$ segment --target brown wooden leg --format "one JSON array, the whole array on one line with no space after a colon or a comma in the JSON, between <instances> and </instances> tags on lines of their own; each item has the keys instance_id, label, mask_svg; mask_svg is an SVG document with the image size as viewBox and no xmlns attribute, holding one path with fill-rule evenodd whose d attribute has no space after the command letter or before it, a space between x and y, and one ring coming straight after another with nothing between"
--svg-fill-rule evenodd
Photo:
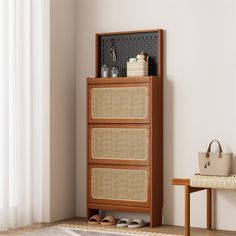
<instances>
[{"instance_id":1,"label":"brown wooden leg","mask_svg":"<svg viewBox=\"0 0 236 236\"><path fill-rule=\"evenodd\" d=\"M190 187L191 186L187 185L185 187L185 234L183 235L187 236L190 236Z\"/></svg>"},{"instance_id":2,"label":"brown wooden leg","mask_svg":"<svg viewBox=\"0 0 236 236\"><path fill-rule=\"evenodd\" d=\"M155 207L151 210L150 219L150 227L153 228L159 226L163 225L162 224L162 206L157 206L159 207ZM155 208L155 212L154 210Z\"/></svg>"},{"instance_id":3,"label":"brown wooden leg","mask_svg":"<svg viewBox=\"0 0 236 236\"><path fill-rule=\"evenodd\" d=\"M212 189L207 189L207 228L208 230L212 230Z\"/></svg>"}]
</instances>

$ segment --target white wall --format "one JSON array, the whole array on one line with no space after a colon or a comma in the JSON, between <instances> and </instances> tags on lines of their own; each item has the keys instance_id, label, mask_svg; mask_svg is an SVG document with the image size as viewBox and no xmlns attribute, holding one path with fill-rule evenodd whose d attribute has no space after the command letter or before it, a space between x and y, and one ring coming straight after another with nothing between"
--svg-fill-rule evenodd
<instances>
[{"instance_id":1,"label":"white wall","mask_svg":"<svg viewBox=\"0 0 236 236\"><path fill-rule=\"evenodd\" d=\"M76 34L76 0L51 0L51 11L50 24L51 28L50 51L50 68L51 74L50 87L50 221L56 221L73 217L75 216L76 177L75 172L76 158L76 111L76 99L75 78L76 69L75 65L76 55L76 46L75 42Z\"/></svg>"},{"instance_id":2,"label":"white wall","mask_svg":"<svg viewBox=\"0 0 236 236\"><path fill-rule=\"evenodd\" d=\"M86 212L86 123L86 111L85 107L86 101L86 77L95 75L95 32L102 32L161 28L165 30L164 38L165 63L164 91L164 224L184 225L184 199L183 188L170 186L172 177L184 177L189 176L198 171L197 152L206 149L208 142L215 137L222 142L224 149L228 149L236 153L236 44L236 4L234 0L145 0L79 0L77 8L78 12L77 23L77 92L77 216L85 216ZM216 216L215 221L217 228L223 229L236 230L236 192L230 191L218 191L216 199ZM199 227L205 227L205 193L196 193L192 198L192 226Z\"/></svg>"}]
</instances>

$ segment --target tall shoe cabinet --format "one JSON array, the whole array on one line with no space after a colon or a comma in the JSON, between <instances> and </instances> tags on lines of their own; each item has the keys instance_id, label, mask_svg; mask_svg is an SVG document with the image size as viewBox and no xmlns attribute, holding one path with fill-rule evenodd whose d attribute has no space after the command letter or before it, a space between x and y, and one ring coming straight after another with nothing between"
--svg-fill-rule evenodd
<instances>
[{"instance_id":1,"label":"tall shoe cabinet","mask_svg":"<svg viewBox=\"0 0 236 236\"><path fill-rule=\"evenodd\" d=\"M162 224L163 189L163 89L162 66L162 30L156 30L158 37L157 49L158 71L156 76L138 77L136 78L124 77L100 79L100 56L99 39L102 34L98 34L96 42L97 47L96 68L96 77L87 79L87 153L87 211L88 217L98 213L101 210L108 210L146 213L150 215L150 226L154 227ZM117 35L132 34L135 32L123 32L114 34Z\"/></svg>"}]
</instances>

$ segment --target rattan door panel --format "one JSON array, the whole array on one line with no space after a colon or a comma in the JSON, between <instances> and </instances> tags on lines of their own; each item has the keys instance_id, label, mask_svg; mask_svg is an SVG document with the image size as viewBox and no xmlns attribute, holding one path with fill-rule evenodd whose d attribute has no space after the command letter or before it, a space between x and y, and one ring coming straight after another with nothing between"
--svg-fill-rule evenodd
<instances>
[{"instance_id":1,"label":"rattan door panel","mask_svg":"<svg viewBox=\"0 0 236 236\"><path fill-rule=\"evenodd\" d=\"M149 123L149 113L150 95L150 91L149 84L122 84L118 84L114 85L108 84L102 85L89 85L89 122L92 123Z\"/></svg>"},{"instance_id":2,"label":"rattan door panel","mask_svg":"<svg viewBox=\"0 0 236 236\"><path fill-rule=\"evenodd\" d=\"M149 181L150 175L148 167L122 166L113 166L105 165L101 166L95 165L90 165L89 170L89 190L90 202L97 203L115 204L119 204L141 206L149 206Z\"/></svg>"},{"instance_id":3,"label":"rattan door panel","mask_svg":"<svg viewBox=\"0 0 236 236\"><path fill-rule=\"evenodd\" d=\"M89 162L92 163L128 164L145 165L149 165L150 140L150 129L149 125L112 125L98 124L96 125L89 125Z\"/></svg>"}]
</instances>

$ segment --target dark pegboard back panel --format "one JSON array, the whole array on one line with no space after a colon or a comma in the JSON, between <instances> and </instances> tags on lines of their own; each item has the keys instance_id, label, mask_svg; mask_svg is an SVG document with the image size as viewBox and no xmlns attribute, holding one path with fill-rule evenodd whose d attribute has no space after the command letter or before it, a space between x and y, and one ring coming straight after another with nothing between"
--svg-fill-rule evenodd
<instances>
[{"instance_id":1,"label":"dark pegboard back panel","mask_svg":"<svg viewBox=\"0 0 236 236\"><path fill-rule=\"evenodd\" d=\"M113 67L117 67L119 72L119 76L123 77L127 76L127 63L129 59L134 57L142 51L148 54L149 58L149 75L158 76L158 32L143 32L141 33L124 34L104 35L100 35L100 53L99 68L104 64L108 65L110 70ZM114 46L117 57L117 61L113 62L112 58L111 47Z\"/></svg>"}]
</instances>

